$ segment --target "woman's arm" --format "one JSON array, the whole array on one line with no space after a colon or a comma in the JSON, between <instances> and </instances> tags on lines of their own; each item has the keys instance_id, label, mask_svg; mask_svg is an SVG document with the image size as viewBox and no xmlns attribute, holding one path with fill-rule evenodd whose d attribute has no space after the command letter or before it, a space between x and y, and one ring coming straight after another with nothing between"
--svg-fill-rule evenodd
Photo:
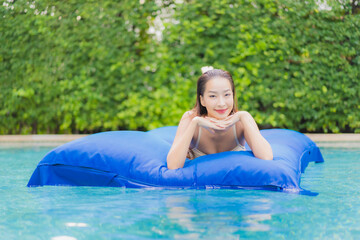
<instances>
[{"instance_id":1,"label":"woman's arm","mask_svg":"<svg viewBox=\"0 0 360 240\"><path fill-rule=\"evenodd\" d=\"M273 160L273 154L272 149L270 145L265 138L261 135L258 127L255 121L251 115L251 114L245 111L240 111L234 114L239 118L239 120L243 127L244 135L245 139L252 151L255 156L256 157L265 160Z\"/></svg>"},{"instance_id":2,"label":"woman's arm","mask_svg":"<svg viewBox=\"0 0 360 240\"><path fill-rule=\"evenodd\" d=\"M172 169L182 168L184 165L187 153L197 125L198 119L197 117L192 118L188 112L186 112L181 119L171 148L167 156L167 168Z\"/></svg>"}]
</instances>

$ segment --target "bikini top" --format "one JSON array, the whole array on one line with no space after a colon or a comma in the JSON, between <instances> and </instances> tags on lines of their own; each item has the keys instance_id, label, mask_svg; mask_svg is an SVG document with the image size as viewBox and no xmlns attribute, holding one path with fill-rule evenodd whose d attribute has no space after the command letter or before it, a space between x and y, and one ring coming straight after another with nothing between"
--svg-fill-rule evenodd
<instances>
[{"instance_id":1,"label":"bikini top","mask_svg":"<svg viewBox=\"0 0 360 240\"><path fill-rule=\"evenodd\" d=\"M207 155L207 154L199 150L198 147L201 135L201 127L199 127L198 139L197 140L195 147L190 150L192 151L189 151L189 155L191 160L198 157L202 156ZM237 139L236 129L235 125L233 125L233 129L235 138L237 145L236 147L229 151L244 151L246 150L244 146L240 144L238 138Z\"/></svg>"}]
</instances>

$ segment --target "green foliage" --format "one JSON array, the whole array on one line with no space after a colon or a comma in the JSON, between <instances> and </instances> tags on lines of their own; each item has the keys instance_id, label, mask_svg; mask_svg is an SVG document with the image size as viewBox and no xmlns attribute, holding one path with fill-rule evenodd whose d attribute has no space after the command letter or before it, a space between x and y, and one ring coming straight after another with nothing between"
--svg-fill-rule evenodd
<instances>
[{"instance_id":1,"label":"green foliage","mask_svg":"<svg viewBox=\"0 0 360 240\"><path fill-rule=\"evenodd\" d=\"M328 1L333 10L320 10L315 1L269 0L189 0L182 3L178 1L140 1L124 0L119 2L109 1L48 1L32 2L19 0L0 2L0 104L0 133L4 134L97 132L106 130L129 129L145 130L167 125L176 125L184 112L195 104L196 82L202 66L210 65L230 71L235 81L240 109L249 111L262 128L276 127L289 128L306 132L360 132L360 86L357 82L360 71L360 17L357 6L336 1ZM160 18L164 25L161 39L149 28L161 29L157 24Z\"/></svg>"}]
</instances>

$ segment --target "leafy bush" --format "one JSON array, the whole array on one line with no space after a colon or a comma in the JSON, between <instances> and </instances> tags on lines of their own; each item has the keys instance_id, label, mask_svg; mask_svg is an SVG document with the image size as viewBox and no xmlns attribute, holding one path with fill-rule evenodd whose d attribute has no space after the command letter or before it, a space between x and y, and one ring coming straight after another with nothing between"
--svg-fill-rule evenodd
<instances>
[{"instance_id":1,"label":"leafy bush","mask_svg":"<svg viewBox=\"0 0 360 240\"><path fill-rule=\"evenodd\" d=\"M190 109L195 102L196 82L202 66L209 65L231 71L235 80L240 109L250 111L262 128L278 127L289 128L306 132L360 132L360 121L359 108L360 86L357 82L360 70L360 20L358 6L335 1L330 2L331 10L320 10L315 1L266 0L248 1L213 0L165 1L138 1L124 0L119 3L111 1L52 1L30 2L19 0L15 2L9 0L0 5L0 73L1 101L0 116L0 134L53 133L88 133L108 130L127 129L145 130L167 125L176 125L184 111ZM165 26L158 25L160 18ZM162 29L162 37L158 35Z\"/></svg>"}]
</instances>

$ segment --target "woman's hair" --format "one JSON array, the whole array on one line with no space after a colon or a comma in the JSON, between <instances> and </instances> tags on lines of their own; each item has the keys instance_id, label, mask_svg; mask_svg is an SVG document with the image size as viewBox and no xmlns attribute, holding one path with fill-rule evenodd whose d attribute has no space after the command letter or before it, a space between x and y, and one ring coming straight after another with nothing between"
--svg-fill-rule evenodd
<instances>
[{"instance_id":1,"label":"woman's hair","mask_svg":"<svg viewBox=\"0 0 360 240\"><path fill-rule=\"evenodd\" d=\"M229 80L232 89L233 97L234 102L232 112L231 110L230 114L237 112L237 105L234 82L230 73L226 71L219 69L206 68L211 70L203 71L203 73L199 78L197 82L197 92L196 101L195 105L193 109L197 116L202 116L207 114L207 110L206 107L202 106L200 100L200 96L203 96L205 89L206 83L210 80L216 77L221 77L226 79Z\"/></svg>"}]
</instances>

